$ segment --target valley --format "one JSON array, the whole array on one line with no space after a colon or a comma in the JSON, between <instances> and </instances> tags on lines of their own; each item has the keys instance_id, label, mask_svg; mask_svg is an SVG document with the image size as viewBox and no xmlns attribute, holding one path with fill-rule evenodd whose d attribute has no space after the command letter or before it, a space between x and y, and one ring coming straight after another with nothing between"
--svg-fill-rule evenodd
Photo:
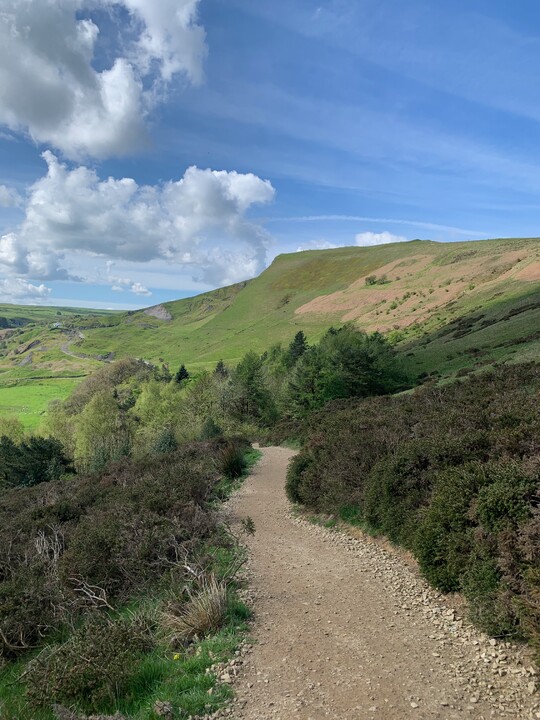
<instances>
[{"instance_id":1,"label":"valley","mask_svg":"<svg viewBox=\"0 0 540 720\"><path fill-rule=\"evenodd\" d=\"M540 327L540 240L532 238L453 243L417 241L373 247L310 251L279 256L259 277L243 283L145 310L123 313L101 313L40 308L10 308L8 316L24 318L24 324L3 331L0 364L0 391L9 390L1 404L20 416L28 427L37 428L49 398L64 398L76 380L95 371L101 364L130 355L158 365L167 364L174 369L182 362L195 372L212 367L220 358L234 365L248 348L261 353L274 343L288 343L300 329L315 343L329 327L351 322L364 331L380 331L391 339L411 375L451 378L458 372L469 372L501 362L512 362L535 357L540 349L540 337L535 329Z\"/></svg>"}]
</instances>

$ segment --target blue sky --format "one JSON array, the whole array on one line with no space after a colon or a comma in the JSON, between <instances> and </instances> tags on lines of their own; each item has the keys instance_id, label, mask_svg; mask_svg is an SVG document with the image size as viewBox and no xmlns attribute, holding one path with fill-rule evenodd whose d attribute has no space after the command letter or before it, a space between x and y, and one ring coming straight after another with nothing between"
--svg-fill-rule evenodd
<instances>
[{"instance_id":1,"label":"blue sky","mask_svg":"<svg viewBox=\"0 0 540 720\"><path fill-rule=\"evenodd\" d=\"M304 249L421 238L450 241L538 235L540 180L540 94L536 77L540 59L540 7L531 0L513 4L503 0L455 0L450 4L419 0L288 0L58 0L45 4L35 0L22 4L34 12L25 17L17 0L0 0L0 205L0 300L131 308L169 300L249 277L261 271L276 254Z\"/></svg>"}]
</instances>

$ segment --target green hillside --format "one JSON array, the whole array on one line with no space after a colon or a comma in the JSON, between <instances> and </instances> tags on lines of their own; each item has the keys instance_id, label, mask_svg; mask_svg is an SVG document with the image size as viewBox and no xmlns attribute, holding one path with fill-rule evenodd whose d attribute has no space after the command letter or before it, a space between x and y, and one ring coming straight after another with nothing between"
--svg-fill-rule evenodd
<instances>
[{"instance_id":1,"label":"green hillside","mask_svg":"<svg viewBox=\"0 0 540 720\"><path fill-rule=\"evenodd\" d=\"M280 255L259 277L243 283L142 311L108 314L50 308L11 308L11 316L24 315L29 322L23 327L1 330L0 391L8 386L11 392L0 397L0 409L21 409L28 425L36 424L48 398L65 396L75 381L111 359L131 355L156 363L168 363L173 369L183 362L191 369L210 367L221 358L233 364L249 349L262 352L275 342L288 342L300 328L315 342L329 326L351 321L366 330L388 333L404 356L409 370L416 374L438 373L444 378L491 363L536 357L540 348L540 238L451 243L416 241L372 247L351 247ZM31 389L39 386L43 403Z\"/></svg>"}]
</instances>

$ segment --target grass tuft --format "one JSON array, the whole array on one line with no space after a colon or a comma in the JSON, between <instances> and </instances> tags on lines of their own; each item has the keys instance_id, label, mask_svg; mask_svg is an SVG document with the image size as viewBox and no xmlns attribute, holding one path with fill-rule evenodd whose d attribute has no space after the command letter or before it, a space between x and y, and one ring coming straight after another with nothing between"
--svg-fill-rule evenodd
<instances>
[{"instance_id":1,"label":"grass tuft","mask_svg":"<svg viewBox=\"0 0 540 720\"><path fill-rule=\"evenodd\" d=\"M162 615L162 624L168 636L170 645L179 646L196 637L200 638L218 630L223 624L227 610L227 587L224 581L217 580L214 573L203 579L196 590L188 589L188 599L187 603L180 601L170 604Z\"/></svg>"}]
</instances>

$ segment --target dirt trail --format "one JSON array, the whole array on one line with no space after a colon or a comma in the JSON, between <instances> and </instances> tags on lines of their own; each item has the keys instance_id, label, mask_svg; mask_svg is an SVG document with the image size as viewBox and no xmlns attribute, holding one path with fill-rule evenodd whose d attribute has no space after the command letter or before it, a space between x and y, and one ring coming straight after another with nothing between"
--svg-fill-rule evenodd
<instances>
[{"instance_id":1,"label":"dirt trail","mask_svg":"<svg viewBox=\"0 0 540 720\"><path fill-rule=\"evenodd\" d=\"M490 643L489 639L468 628L420 578L400 558L368 540L356 540L292 517L284 493L285 472L292 452L282 448L267 448L259 465L235 499L232 511L237 518L252 516L257 533L250 541L251 567L256 598L255 644L236 683L237 701L231 715L240 720L296 719L375 720L482 718L540 718L530 664L507 647Z\"/></svg>"}]
</instances>

